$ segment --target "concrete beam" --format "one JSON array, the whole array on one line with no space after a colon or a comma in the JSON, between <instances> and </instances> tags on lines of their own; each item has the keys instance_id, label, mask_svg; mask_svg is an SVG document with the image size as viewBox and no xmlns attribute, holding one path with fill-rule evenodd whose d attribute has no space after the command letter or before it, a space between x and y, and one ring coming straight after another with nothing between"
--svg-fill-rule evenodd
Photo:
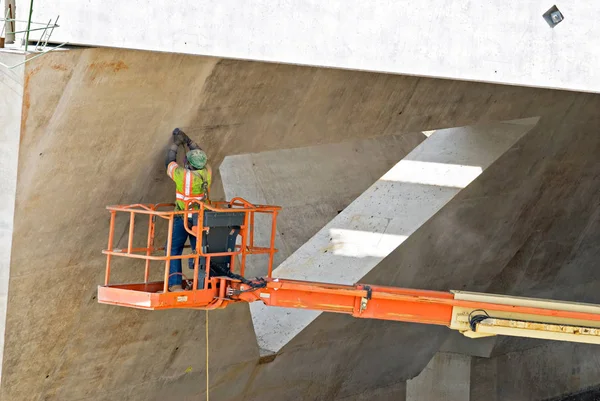
<instances>
[{"instance_id":1,"label":"concrete beam","mask_svg":"<svg viewBox=\"0 0 600 401\"><path fill-rule=\"evenodd\" d=\"M276 243L279 252L275 256L275 268L300 247L396 163L398 159L404 157L426 138L420 131L401 135L394 135L329 144L241 155L227 156L219 168L227 200L240 196L254 203L280 205L282 209L278 217ZM246 276L253 277L267 274L267 255L256 255L246 259ZM255 239L258 244L266 245L270 239L270 216L257 215L255 226Z\"/></svg>"},{"instance_id":2,"label":"concrete beam","mask_svg":"<svg viewBox=\"0 0 600 401\"><path fill-rule=\"evenodd\" d=\"M435 132L392 168L329 223L280 265L272 276L292 279L347 284L356 283L448 203L451 199L477 177L537 123L537 118L514 122L494 123L477 126L440 130ZM250 308L258 342L263 354L276 353L319 316L321 312L281 308L269 308L259 303L253 303Z\"/></svg>"},{"instance_id":3,"label":"concrete beam","mask_svg":"<svg viewBox=\"0 0 600 401\"><path fill-rule=\"evenodd\" d=\"M600 4L593 0L583 0L558 4L565 20L552 29L542 16L554 4L545 0L500 0L459 3L438 0L418 1L414 0L367 2L359 0L310 1L230 0L217 2L210 0L155 1L139 0L122 1L118 0L61 0L35 3L33 16L36 21L45 22L60 15L60 27L53 32L53 40L87 45L139 49L361 70L411 75L583 91L600 92L600 79L596 73L600 62L600 25L592 16L600 13ZM28 16L29 1L19 3L19 15ZM41 32L32 32L30 38L37 39Z\"/></svg>"}]
</instances>

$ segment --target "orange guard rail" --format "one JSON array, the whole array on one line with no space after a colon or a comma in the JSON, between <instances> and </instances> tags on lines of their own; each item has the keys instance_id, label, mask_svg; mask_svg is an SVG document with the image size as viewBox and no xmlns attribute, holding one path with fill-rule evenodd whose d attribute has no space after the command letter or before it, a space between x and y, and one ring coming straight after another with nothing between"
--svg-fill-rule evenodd
<instances>
[{"instance_id":1,"label":"orange guard rail","mask_svg":"<svg viewBox=\"0 0 600 401\"><path fill-rule=\"evenodd\" d=\"M274 254L278 251L275 247L276 221L280 206L255 205L241 198L235 198L230 201L213 202L209 205L203 202L190 202L186 211L174 211L174 204L140 204L108 206L110 213L110 223L108 245L102 253L106 255L106 268L104 284L98 288L98 301L102 303L148 309L189 308L214 309L224 307L233 300L226 298L226 286L232 281L232 277L212 277L210 273L210 261L212 257L230 256L230 271L236 274L236 260L239 256L239 275L244 276L247 255L268 254L268 278L272 274ZM220 213L239 213L244 215L244 225L240 226L240 241L231 252L204 253L202 247L201 232L210 230L203 225L204 210ZM174 218L185 214L196 215L199 223L194 227L189 227L188 220L184 218L185 229L191 234L197 236L196 249L190 254L172 256L170 247L155 247L156 226L157 218L165 220L168 224L166 244L170 244L172 239ZM112 263L114 256L145 260L144 282L130 284L111 284ZM172 259L194 259L194 266L192 290L179 292L168 292L169 266ZM271 225L270 242L265 248L255 245L255 217L257 213L271 215ZM128 215L129 219L127 245L123 248L114 248L117 215ZM135 229L135 217L142 215L148 216L146 242L146 247L134 247ZM164 262L164 275L162 281L149 282L152 261ZM201 257L207 258L203 288L198 289L199 261ZM192 203L200 206L195 210L190 209Z\"/></svg>"}]
</instances>

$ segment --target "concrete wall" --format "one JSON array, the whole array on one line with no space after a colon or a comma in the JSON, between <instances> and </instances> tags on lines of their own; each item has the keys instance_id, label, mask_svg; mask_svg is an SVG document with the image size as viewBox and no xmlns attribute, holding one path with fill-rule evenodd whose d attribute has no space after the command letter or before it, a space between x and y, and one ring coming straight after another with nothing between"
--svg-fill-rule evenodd
<instances>
[{"instance_id":1,"label":"concrete wall","mask_svg":"<svg viewBox=\"0 0 600 401\"><path fill-rule=\"evenodd\" d=\"M566 19L555 28L550 28L542 16L554 3L543 0L475 1L455 3L444 0L414 0L365 2L360 0L309 1L229 0L218 2L206 0L167 1L130 0L126 2L115 0L62 0L50 2L37 2L34 7L34 19L43 22L61 15L60 26L53 34L54 40L82 44L196 54L233 58L258 60L435 77L600 92L600 79L596 72L600 62L600 27L591 16L600 12L600 6L595 0L583 0L558 4ZM20 16L28 15L29 1L19 1Z\"/></svg>"},{"instance_id":2,"label":"concrete wall","mask_svg":"<svg viewBox=\"0 0 600 401\"><path fill-rule=\"evenodd\" d=\"M143 312L96 304L96 285L102 282L108 216L105 204L165 201L171 199L173 187L164 174L163 155L171 128L180 125L205 147L216 166L227 155L306 146L415 131L542 115L541 124L502 158L497 167L479 177L448 211L436 216L429 229L417 232L410 252L389 255L380 275L364 278L370 282L429 288L484 290L530 238L532 250L552 250L534 244L548 232L548 241L562 244L558 256L570 251L587 225L597 188L598 100L594 95L440 80L108 49L90 49L48 54L33 61L26 67L23 117L4 356L1 398L9 400L105 400L198 399L204 392L204 314L196 311ZM248 309L242 305L210 313L212 399L294 399L299 393L312 400L354 399L364 394L379 394L416 375L429 361L446 333L429 327L379 322L358 322L344 316L321 317L319 329L298 339L270 364L257 365L259 354ZM572 280L594 286L593 243L588 244L576 267L564 270L556 253L536 254L528 274L540 276L540 289L555 284L543 278L562 271ZM142 273L132 265L119 265L114 268L118 279L139 280Z\"/></svg>"},{"instance_id":3,"label":"concrete wall","mask_svg":"<svg viewBox=\"0 0 600 401\"><path fill-rule=\"evenodd\" d=\"M13 237L13 218L15 207L15 196L17 185L17 169L21 122L21 112L23 101L23 66L12 70L0 67L0 177L3 177L0 181L0 358L4 353L4 338L10 266L12 241ZM0 62L10 65L16 64L24 60L24 55L4 52L0 52Z\"/></svg>"}]
</instances>

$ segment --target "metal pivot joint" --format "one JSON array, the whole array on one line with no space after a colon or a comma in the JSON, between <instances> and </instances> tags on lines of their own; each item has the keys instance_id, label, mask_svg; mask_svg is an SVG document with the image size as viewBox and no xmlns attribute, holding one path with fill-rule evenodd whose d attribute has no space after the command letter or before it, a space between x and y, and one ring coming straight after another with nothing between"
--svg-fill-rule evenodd
<instances>
[{"instance_id":1,"label":"metal pivot joint","mask_svg":"<svg viewBox=\"0 0 600 401\"><path fill-rule=\"evenodd\" d=\"M363 287L365 291L366 289L366 295L362 297L361 298L359 313L361 313L361 314L366 310L368 303L372 296L372 290L370 286L366 285Z\"/></svg>"}]
</instances>

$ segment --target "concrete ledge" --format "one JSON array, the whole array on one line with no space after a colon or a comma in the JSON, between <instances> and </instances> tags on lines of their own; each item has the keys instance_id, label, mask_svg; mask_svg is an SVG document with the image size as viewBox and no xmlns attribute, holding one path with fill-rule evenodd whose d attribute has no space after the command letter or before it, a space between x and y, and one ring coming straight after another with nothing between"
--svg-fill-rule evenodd
<instances>
[{"instance_id":1,"label":"concrete ledge","mask_svg":"<svg viewBox=\"0 0 600 401\"><path fill-rule=\"evenodd\" d=\"M420 131L399 135L387 135L374 138L346 141L338 143L239 155L227 156L219 167L227 200L240 196L254 203L279 205L283 208L278 217L276 244L279 251L275 256L275 268L300 247L326 224L353 201L401 158L405 156L426 138ZM246 259L246 277L267 275L267 255L255 255ZM270 239L271 216L257 215L255 227L255 239L258 244L266 245Z\"/></svg>"},{"instance_id":2,"label":"concrete ledge","mask_svg":"<svg viewBox=\"0 0 600 401\"><path fill-rule=\"evenodd\" d=\"M51 2L37 2L34 8L34 20L43 22L60 14L61 26L53 32L53 40L89 45L140 49L309 65L444 78L574 90L600 92L600 80L596 72L600 59L600 26L592 16L598 14L600 7L597 1L583 0L557 4L566 19L557 26L551 29L542 16L554 3L542 0L505 0L453 3L443 0L415 1L380 1L376 3L354 0L312 1L232 0L217 2L208 0L156 1L138 0L121 1L115 0L62 0ZM19 15L28 16L29 1L19 5ZM40 33L32 32L31 37L37 39Z\"/></svg>"}]
</instances>

